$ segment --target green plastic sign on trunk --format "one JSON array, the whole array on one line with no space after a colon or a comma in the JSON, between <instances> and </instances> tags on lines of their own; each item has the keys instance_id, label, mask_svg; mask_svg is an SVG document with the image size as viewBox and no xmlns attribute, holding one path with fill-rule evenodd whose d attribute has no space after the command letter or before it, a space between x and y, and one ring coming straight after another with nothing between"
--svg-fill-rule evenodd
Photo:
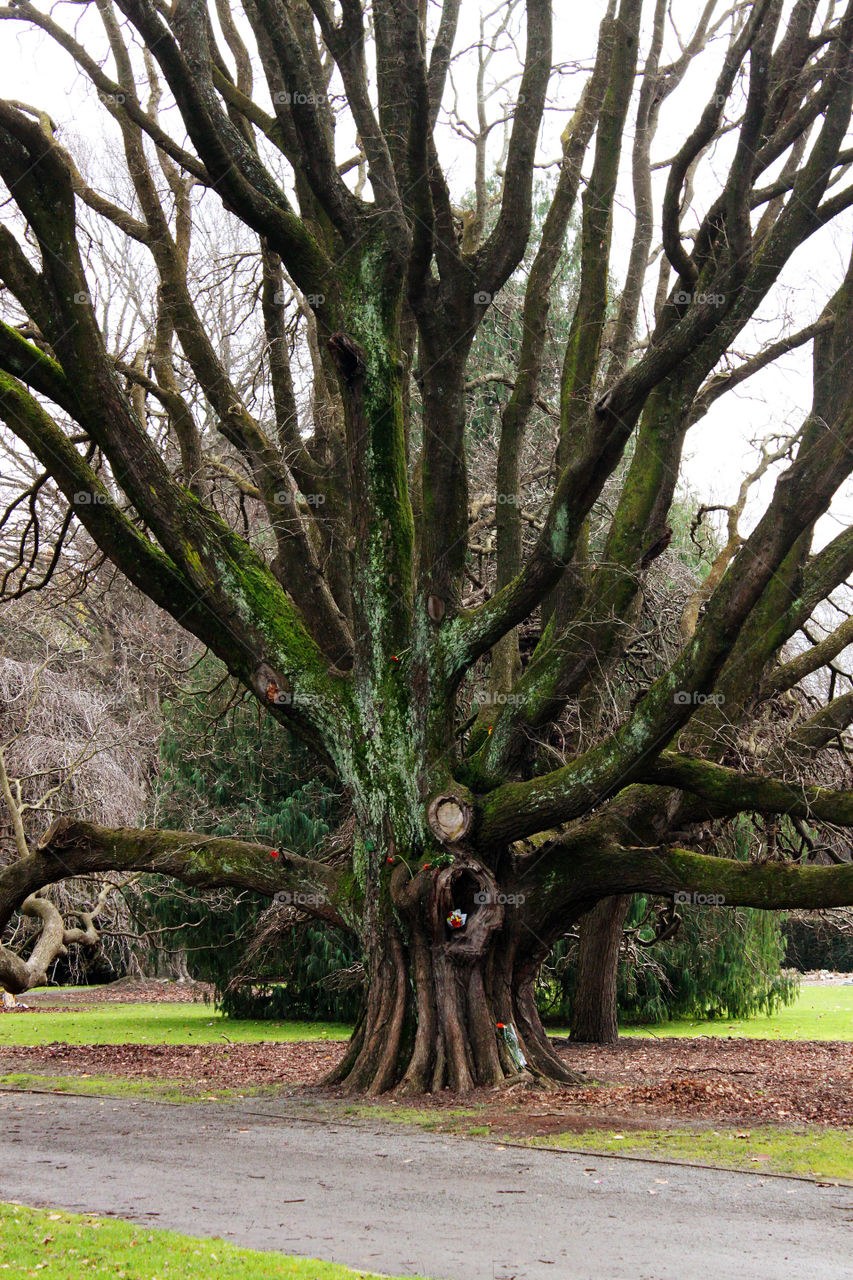
<instances>
[{"instance_id":1,"label":"green plastic sign on trunk","mask_svg":"<svg viewBox=\"0 0 853 1280\"><path fill-rule=\"evenodd\" d=\"M523 1053L514 1028L510 1025L498 1023L496 1028L502 1035L511 1059L519 1071L523 1070L527 1065L527 1061Z\"/></svg>"}]
</instances>

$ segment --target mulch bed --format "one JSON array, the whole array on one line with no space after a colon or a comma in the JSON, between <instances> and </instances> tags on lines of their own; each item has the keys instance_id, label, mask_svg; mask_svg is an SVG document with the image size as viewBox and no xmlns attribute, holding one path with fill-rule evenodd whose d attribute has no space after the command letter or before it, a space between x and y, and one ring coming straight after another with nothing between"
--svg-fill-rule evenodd
<instances>
[{"instance_id":1,"label":"mulch bed","mask_svg":"<svg viewBox=\"0 0 853 1280\"><path fill-rule=\"evenodd\" d=\"M667 1116L738 1123L806 1123L840 1126L853 1125L853 1042L774 1041L711 1037L650 1042L645 1039L626 1037L613 1046L561 1045L562 1054L571 1067L588 1072L603 1084L573 1100L580 1113L607 1115L625 1114L638 1125Z\"/></svg>"},{"instance_id":2,"label":"mulch bed","mask_svg":"<svg viewBox=\"0 0 853 1280\"><path fill-rule=\"evenodd\" d=\"M825 1126L853 1126L853 1044L842 1042L782 1042L708 1038L659 1042L626 1038L613 1047L561 1044L567 1063L598 1082L594 1087L547 1090L519 1087L498 1091L482 1090L462 1098L447 1091L420 1104L432 1112L478 1104L485 1108L477 1123L488 1123L508 1134L518 1136L599 1127L636 1129L677 1124L813 1124ZM315 1098L322 1077L338 1062L346 1046L335 1042L266 1043L183 1046L152 1045L80 1046L60 1044L0 1050L0 1072L37 1071L53 1075L114 1075L129 1079L180 1081L194 1090L232 1089L238 1092L260 1086L278 1086L301 1092L308 1086Z\"/></svg>"},{"instance_id":3,"label":"mulch bed","mask_svg":"<svg viewBox=\"0 0 853 1280\"><path fill-rule=\"evenodd\" d=\"M59 1043L42 1046L21 1046L0 1050L0 1073L36 1071L58 1076L75 1075L114 1075L125 1079L179 1082L192 1089L248 1089L260 1086L316 1084L339 1060L346 1046L339 1042L293 1042L284 1044L265 1042L257 1044L209 1045L71 1045Z\"/></svg>"},{"instance_id":4,"label":"mulch bed","mask_svg":"<svg viewBox=\"0 0 853 1280\"><path fill-rule=\"evenodd\" d=\"M102 1005L148 1003L187 1003L200 1002L212 997L213 985L192 981L181 982L151 979L133 979L125 978L111 983L79 990L58 987L36 992L28 992L19 998L25 1011L81 1009Z\"/></svg>"}]
</instances>

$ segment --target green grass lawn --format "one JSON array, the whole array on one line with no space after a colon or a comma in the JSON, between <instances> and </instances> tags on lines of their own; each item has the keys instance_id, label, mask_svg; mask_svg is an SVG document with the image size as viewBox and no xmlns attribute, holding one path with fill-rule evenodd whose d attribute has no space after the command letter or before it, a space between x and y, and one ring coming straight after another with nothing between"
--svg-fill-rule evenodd
<instances>
[{"instance_id":1,"label":"green grass lawn","mask_svg":"<svg viewBox=\"0 0 853 1280\"><path fill-rule=\"evenodd\" d=\"M467 1137L486 1137L493 1141L522 1142L533 1146L607 1154L632 1154L744 1171L792 1174L853 1183L853 1143L849 1129L770 1126L731 1126L718 1130L685 1129L637 1130L573 1130L526 1138L502 1134L500 1122L476 1123L488 1118L488 1107L481 1105L466 1109L427 1110L412 1106L352 1104L346 1111L362 1119L377 1119L416 1126L427 1131Z\"/></svg>"},{"instance_id":2,"label":"green grass lawn","mask_svg":"<svg viewBox=\"0 0 853 1280\"><path fill-rule=\"evenodd\" d=\"M688 1036L707 1035L741 1037L758 1039L809 1040L853 1040L853 985L820 987L809 984L801 988L798 998L793 1004L782 1008L769 1017L762 1015L750 1019L730 1021L723 1019L708 1022L680 1021L645 1028L621 1027L621 1033L627 1036Z\"/></svg>"},{"instance_id":3,"label":"green grass lawn","mask_svg":"<svg viewBox=\"0 0 853 1280\"><path fill-rule=\"evenodd\" d=\"M80 1280L81 1275L94 1280L224 1280L363 1280L376 1274L315 1260L238 1248L219 1239L204 1240L120 1221L56 1211L34 1209L12 1204L0 1204L0 1269L3 1275L19 1280L44 1274L52 1280Z\"/></svg>"},{"instance_id":4,"label":"green grass lawn","mask_svg":"<svg viewBox=\"0 0 853 1280\"><path fill-rule=\"evenodd\" d=\"M115 1075L100 1075L88 1073L81 1075L58 1075L37 1070L28 1072L12 1072L0 1075L0 1089L45 1091L59 1093L83 1094L96 1097L125 1098L173 1103L204 1102L230 1102L262 1097L277 1097L282 1091L283 1086L244 1086L240 1089L196 1086L177 1080L126 1079Z\"/></svg>"},{"instance_id":5,"label":"green grass lawn","mask_svg":"<svg viewBox=\"0 0 853 1280\"><path fill-rule=\"evenodd\" d=\"M224 1043L225 1039L242 1042L321 1040L346 1040L352 1029L342 1024L311 1022L242 1021L227 1019L204 1003L175 1003L96 1005L90 1008L0 1015L0 1045L38 1045L61 1041L71 1044L187 1044Z\"/></svg>"},{"instance_id":6,"label":"green grass lawn","mask_svg":"<svg viewBox=\"0 0 853 1280\"><path fill-rule=\"evenodd\" d=\"M526 1138L501 1133L500 1121L488 1120L488 1106L434 1110L402 1105L353 1104L344 1111L359 1118L414 1125L424 1130L462 1137L485 1137L491 1140L602 1154L631 1154L747 1171L792 1174L853 1183L853 1143L849 1129L771 1126L767 1125L728 1127L717 1130L687 1129L636 1130L571 1130Z\"/></svg>"},{"instance_id":7,"label":"green grass lawn","mask_svg":"<svg viewBox=\"0 0 853 1280\"><path fill-rule=\"evenodd\" d=\"M734 1169L803 1175L825 1179L853 1182L853 1145L849 1131L837 1129L813 1130L754 1127L716 1131L673 1130L568 1132L530 1140L532 1145L607 1153L637 1154Z\"/></svg>"},{"instance_id":8,"label":"green grass lawn","mask_svg":"<svg viewBox=\"0 0 853 1280\"><path fill-rule=\"evenodd\" d=\"M853 1040L853 985L829 986L823 987L809 984L801 988L798 998L792 1005L784 1007L769 1017L762 1015L749 1019L735 1020L719 1019L708 1021L685 1020L647 1026L620 1025L620 1034L624 1036L657 1037L686 1037L709 1036L791 1040ZM569 1034L568 1028L549 1028L551 1034L565 1036Z\"/></svg>"},{"instance_id":9,"label":"green grass lawn","mask_svg":"<svg viewBox=\"0 0 853 1280\"><path fill-rule=\"evenodd\" d=\"M97 1005L90 1008L0 1015L0 1045L41 1045L62 1040L70 1044L193 1044L239 1042L318 1040L346 1040L351 1027L340 1023L243 1021L227 1019L204 1003L141 1004ZM747 1020L682 1021L647 1027L621 1026L622 1035L655 1037L712 1035L770 1039L815 1040L853 1040L853 985L825 987L804 986L796 1002L770 1017L762 1016ZM553 1034L568 1035L568 1029L552 1029Z\"/></svg>"}]
</instances>

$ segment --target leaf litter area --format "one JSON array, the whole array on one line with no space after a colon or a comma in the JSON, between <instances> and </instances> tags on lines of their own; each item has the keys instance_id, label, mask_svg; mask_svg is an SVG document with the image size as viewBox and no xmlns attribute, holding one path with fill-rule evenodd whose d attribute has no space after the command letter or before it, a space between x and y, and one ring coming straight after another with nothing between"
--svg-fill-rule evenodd
<instances>
[{"instance_id":1,"label":"leaf litter area","mask_svg":"<svg viewBox=\"0 0 853 1280\"><path fill-rule=\"evenodd\" d=\"M83 988L69 987L54 987L27 992L18 998L18 1006L3 1013L53 1012L62 1009L80 1009L99 1006L147 1003L158 1004L178 1004L211 1002L213 997L213 985L192 980L178 982L164 979L136 978L123 978L111 983Z\"/></svg>"},{"instance_id":2,"label":"leaf litter area","mask_svg":"<svg viewBox=\"0 0 853 1280\"><path fill-rule=\"evenodd\" d=\"M448 1091L420 1100L417 1105L435 1113L464 1107L485 1124L499 1123L508 1134L531 1135L599 1126L637 1128L668 1126L686 1121L740 1124L805 1124L838 1127L853 1126L853 1045L849 1042L786 1042L704 1037L655 1042L628 1037L609 1047L561 1043L560 1050L571 1067L586 1074L587 1085L544 1089L522 1085L496 1091L486 1089L461 1097ZM0 1051L0 1074L31 1072L57 1077L115 1077L123 1080L178 1083L195 1094L223 1090L238 1094L270 1089L287 1095L333 1099L337 1091L323 1088L322 1078L337 1064L346 1047L340 1042L262 1043L251 1044L191 1045L71 1045L60 1043L30 1047L10 1047ZM389 1096L380 1105L394 1104Z\"/></svg>"}]
</instances>

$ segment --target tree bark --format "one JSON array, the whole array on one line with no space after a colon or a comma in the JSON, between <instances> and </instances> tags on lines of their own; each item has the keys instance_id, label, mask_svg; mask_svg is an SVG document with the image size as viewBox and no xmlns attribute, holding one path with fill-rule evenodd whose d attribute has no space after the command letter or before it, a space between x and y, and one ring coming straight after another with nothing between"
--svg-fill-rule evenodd
<instances>
[{"instance_id":1,"label":"tree bark","mask_svg":"<svg viewBox=\"0 0 853 1280\"><path fill-rule=\"evenodd\" d=\"M571 1040L602 1044L614 1044L618 1039L617 976L624 921L631 901L631 895L619 895L603 899L582 919L576 989L572 1007Z\"/></svg>"},{"instance_id":2,"label":"tree bark","mask_svg":"<svg viewBox=\"0 0 853 1280\"><path fill-rule=\"evenodd\" d=\"M462 858L443 868L426 867L412 879L396 873L392 893L396 912L376 912L364 940L368 981L365 1012L346 1057L328 1080L350 1091L377 1094L396 1087L405 1095L448 1089L461 1093L510 1081L579 1083L583 1079L565 1065L547 1039L534 999L534 982L541 956L532 954L527 942L529 934L518 918L509 893L500 892L490 872L472 859ZM515 1057L507 1040L515 1033L524 1062ZM456 928L447 919L456 910L466 919Z\"/></svg>"}]
</instances>

